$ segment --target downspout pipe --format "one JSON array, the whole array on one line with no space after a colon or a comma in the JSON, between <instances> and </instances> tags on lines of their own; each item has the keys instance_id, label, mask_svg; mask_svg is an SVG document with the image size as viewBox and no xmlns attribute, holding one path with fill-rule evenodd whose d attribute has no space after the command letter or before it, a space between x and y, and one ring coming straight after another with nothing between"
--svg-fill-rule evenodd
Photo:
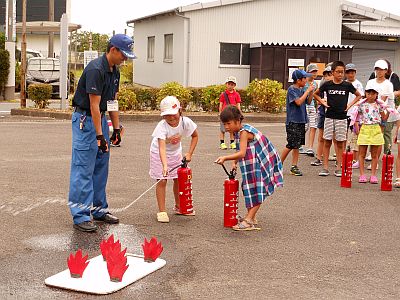
<instances>
[{"instance_id":1,"label":"downspout pipe","mask_svg":"<svg viewBox=\"0 0 400 300\"><path fill-rule=\"evenodd\" d=\"M189 65L190 45L190 18L183 15L179 13L179 7L176 11L175 15L184 19L185 28L187 28L184 39L184 75L183 82L185 87L189 87Z\"/></svg>"}]
</instances>

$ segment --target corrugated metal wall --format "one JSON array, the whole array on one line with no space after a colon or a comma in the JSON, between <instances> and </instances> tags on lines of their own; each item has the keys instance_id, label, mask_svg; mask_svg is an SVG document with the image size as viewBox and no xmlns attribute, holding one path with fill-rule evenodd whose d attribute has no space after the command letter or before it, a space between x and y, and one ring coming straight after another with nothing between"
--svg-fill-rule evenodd
<instances>
[{"instance_id":1,"label":"corrugated metal wall","mask_svg":"<svg viewBox=\"0 0 400 300\"><path fill-rule=\"evenodd\" d=\"M141 84L157 87L166 82L176 81L184 85L184 76L185 72L184 68L185 62L185 38L184 34L185 26L185 18L173 16L175 17L157 17L156 20L139 22L135 24L134 50L137 57L134 61L134 81ZM164 55L164 35L173 33L173 63L166 63L163 61ZM147 38L150 36L155 36L155 45L154 62L147 62Z\"/></svg>"},{"instance_id":2,"label":"corrugated metal wall","mask_svg":"<svg viewBox=\"0 0 400 300\"><path fill-rule=\"evenodd\" d=\"M353 55L353 62L357 68L357 78L365 85L370 75L373 71L374 64L376 60L381 59L385 59L389 60L392 66L392 69L395 73L400 74L400 43L386 42L371 41L353 40L343 40L343 43L354 44Z\"/></svg>"},{"instance_id":3,"label":"corrugated metal wall","mask_svg":"<svg viewBox=\"0 0 400 300\"><path fill-rule=\"evenodd\" d=\"M203 86L223 82L228 75L235 75L238 79L238 87L246 87L249 81L249 68L227 68L219 65L219 58L220 42L248 43L259 42L285 42L319 44L341 44L341 9L339 0L329 1L321 1L305 0L301 1L281 0L259 0L249 2L193 11L184 13L190 18L190 52L189 85L194 86Z\"/></svg>"},{"instance_id":4,"label":"corrugated metal wall","mask_svg":"<svg viewBox=\"0 0 400 300\"><path fill-rule=\"evenodd\" d=\"M376 60L383 58L388 60L392 63L394 61L395 51L391 50L375 50L358 48L353 50L353 62L357 68L357 79L361 81L364 86L365 86L370 76L374 69L374 64Z\"/></svg>"},{"instance_id":5,"label":"corrugated metal wall","mask_svg":"<svg viewBox=\"0 0 400 300\"><path fill-rule=\"evenodd\" d=\"M176 80L181 83L185 84L185 73L188 77L187 85L197 87L213 84L223 83L226 77L230 75L236 76L238 80L238 87L242 88L247 86L250 76L249 66L220 66L220 42L230 43L281 42L319 44L341 44L341 13L340 0L325 1L305 0L301 1L285 0L259 0L185 12L184 16L190 18L187 24L182 17L158 17L154 20L135 23L135 50L139 58L135 61L135 81L148 85L157 86L166 81ZM174 64L167 64L162 62L163 45L163 33L174 33ZM153 64L146 61L147 49L147 36L156 35L156 60ZM186 52L189 56L189 62L187 72L183 71ZM188 43L185 42L186 28L190 30ZM189 44L189 50L185 49L185 44Z\"/></svg>"}]
</instances>

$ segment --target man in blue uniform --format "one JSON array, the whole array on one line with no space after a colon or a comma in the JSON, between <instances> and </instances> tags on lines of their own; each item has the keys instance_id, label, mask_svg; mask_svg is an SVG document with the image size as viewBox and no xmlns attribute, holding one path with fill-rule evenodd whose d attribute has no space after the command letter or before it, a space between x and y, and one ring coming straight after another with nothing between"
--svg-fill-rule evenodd
<instances>
[{"instance_id":1,"label":"man in blue uniform","mask_svg":"<svg viewBox=\"0 0 400 300\"><path fill-rule=\"evenodd\" d=\"M134 40L123 34L117 34L110 39L106 54L90 62L84 70L78 84L73 100L74 112L72 116L72 155L70 179L69 204L75 228L81 231L90 232L96 231L97 227L90 218L92 214L93 220L113 224L118 223L119 219L108 212L108 206L106 196L106 187L108 175L109 159L109 147L110 139L108 135L108 126L105 114L107 110L114 128L114 132L111 138L111 143L118 146L121 141L118 108L118 104L115 100L119 87L120 74L117 66L129 58L136 58L131 48Z\"/></svg>"}]
</instances>

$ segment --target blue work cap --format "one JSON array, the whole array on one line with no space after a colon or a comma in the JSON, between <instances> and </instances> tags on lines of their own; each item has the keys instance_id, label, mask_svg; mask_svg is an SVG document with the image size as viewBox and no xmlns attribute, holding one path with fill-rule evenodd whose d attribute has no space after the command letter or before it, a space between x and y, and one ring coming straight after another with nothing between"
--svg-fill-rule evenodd
<instances>
[{"instance_id":1,"label":"blue work cap","mask_svg":"<svg viewBox=\"0 0 400 300\"><path fill-rule=\"evenodd\" d=\"M110 44L117 48L122 52L124 56L130 59L132 59L136 58L136 57L132 50L133 42L134 44L133 39L128 36L124 34L115 34L110 40Z\"/></svg>"}]
</instances>

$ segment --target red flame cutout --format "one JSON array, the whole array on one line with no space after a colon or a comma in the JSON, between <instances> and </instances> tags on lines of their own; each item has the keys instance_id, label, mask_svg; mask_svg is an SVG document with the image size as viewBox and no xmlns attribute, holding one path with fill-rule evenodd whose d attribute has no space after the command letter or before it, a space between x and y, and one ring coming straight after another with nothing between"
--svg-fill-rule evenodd
<instances>
[{"instance_id":1,"label":"red flame cutout","mask_svg":"<svg viewBox=\"0 0 400 300\"><path fill-rule=\"evenodd\" d=\"M126 247L123 251L120 251L120 243L119 246L112 249L108 252L107 259L107 268L110 278L111 281L117 282L121 282L124 274L128 268L127 261L127 257L125 256L127 249Z\"/></svg>"},{"instance_id":2,"label":"red flame cutout","mask_svg":"<svg viewBox=\"0 0 400 300\"><path fill-rule=\"evenodd\" d=\"M87 261L88 255L84 257L82 257L82 250L78 249L75 256L71 253L67 261L69 270L70 270L71 277L76 278L81 278L83 274L84 270L85 270L89 263L89 261Z\"/></svg>"},{"instance_id":3,"label":"red flame cutout","mask_svg":"<svg viewBox=\"0 0 400 300\"><path fill-rule=\"evenodd\" d=\"M100 248L103 258L103 260L107 260L108 253L114 249L115 248L117 248L119 252L121 249L121 244L118 240L114 242L114 235L111 235L107 240L103 240L100 244Z\"/></svg>"},{"instance_id":4,"label":"red flame cutout","mask_svg":"<svg viewBox=\"0 0 400 300\"><path fill-rule=\"evenodd\" d=\"M145 237L144 245L143 243L142 246L144 254L144 260L147 262L153 262L159 257L163 250L161 243L157 243L157 239L154 237L152 237L149 243Z\"/></svg>"}]
</instances>

